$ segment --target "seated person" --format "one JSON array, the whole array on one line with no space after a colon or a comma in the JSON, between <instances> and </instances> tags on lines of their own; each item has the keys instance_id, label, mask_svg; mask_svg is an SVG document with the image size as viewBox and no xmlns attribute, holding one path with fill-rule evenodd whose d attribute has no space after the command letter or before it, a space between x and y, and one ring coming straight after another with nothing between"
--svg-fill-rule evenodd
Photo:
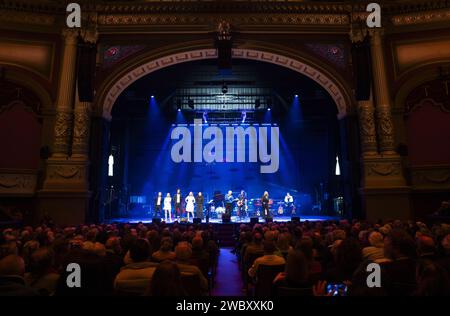
<instances>
[{"instance_id":1,"label":"seated person","mask_svg":"<svg viewBox=\"0 0 450 316\"><path fill-rule=\"evenodd\" d=\"M381 263L381 274L384 286L388 295L412 295L411 291L416 283L416 250L414 240L409 234L402 230L394 230L384 238L384 246L386 257L392 260L392 261ZM400 289L398 285L403 285Z\"/></svg>"},{"instance_id":2,"label":"seated person","mask_svg":"<svg viewBox=\"0 0 450 316\"><path fill-rule=\"evenodd\" d=\"M378 262L382 260L385 260L384 251L384 245L383 236L381 233L377 232L374 231L369 234L368 239L370 246L366 247L365 246L362 250L363 259L374 261Z\"/></svg>"},{"instance_id":3,"label":"seated person","mask_svg":"<svg viewBox=\"0 0 450 316\"><path fill-rule=\"evenodd\" d=\"M197 266L202 272L205 277L209 276L208 275L209 266L210 258L210 254L204 249L203 244L203 239L199 236L197 236L192 239L192 254L189 261L192 264Z\"/></svg>"},{"instance_id":4,"label":"seated person","mask_svg":"<svg viewBox=\"0 0 450 316\"><path fill-rule=\"evenodd\" d=\"M191 245L187 242L179 242L175 249L176 257L176 261L179 268L182 274L191 274L198 275L200 281L200 285L202 292L207 293L208 289L208 282L201 271L198 267L189 263L192 253Z\"/></svg>"},{"instance_id":5,"label":"seated person","mask_svg":"<svg viewBox=\"0 0 450 316\"><path fill-rule=\"evenodd\" d=\"M295 250L291 249L288 254L287 259L286 267L284 272L279 273L274 280L275 287L283 286L284 287L305 287L311 285L308 281L309 270L308 267L308 262L301 250Z\"/></svg>"},{"instance_id":6,"label":"seated person","mask_svg":"<svg viewBox=\"0 0 450 316\"><path fill-rule=\"evenodd\" d=\"M25 270L25 264L23 259L19 256L11 254L12 255L8 255L0 260L0 296L37 296L38 292L34 289L26 285L23 277Z\"/></svg>"},{"instance_id":7,"label":"seated person","mask_svg":"<svg viewBox=\"0 0 450 316\"><path fill-rule=\"evenodd\" d=\"M139 239L131 245L129 252L130 263L123 267L115 278L114 287L116 291L135 294L139 295L144 294L152 278L154 272L157 266L157 264L148 261L150 250L150 248L147 240L143 239Z\"/></svg>"},{"instance_id":8,"label":"seated person","mask_svg":"<svg viewBox=\"0 0 450 316\"><path fill-rule=\"evenodd\" d=\"M53 269L53 253L50 249L46 248L40 248L34 252L31 256L30 268L30 272L25 274L25 280L27 284L31 287L35 289L40 293L44 295L52 295L55 291L57 283L59 278L59 274Z\"/></svg>"},{"instance_id":9,"label":"seated person","mask_svg":"<svg viewBox=\"0 0 450 316\"><path fill-rule=\"evenodd\" d=\"M173 245L172 241L170 237L166 237L162 239L160 249L152 254L152 260L156 262L161 262L167 260L175 260L176 256L176 255L172 250Z\"/></svg>"},{"instance_id":10,"label":"seated person","mask_svg":"<svg viewBox=\"0 0 450 316\"><path fill-rule=\"evenodd\" d=\"M159 264L154 273L149 287L145 295L152 296L185 296L186 294L183 288L181 277L181 273L177 265L170 261L165 261Z\"/></svg>"},{"instance_id":11,"label":"seated person","mask_svg":"<svg viewBox=\"0 0 450 316\"><path fill-rule=\"evenodd\" d=\"M254 277L256 277L257 272L259 264L260 265L281 265L286 263L284 258L280 256L274 254L276 250L275 242L271 241L264 241L263 246L264 254L263 256L256 259L251 267L248 272L249 276Z\"/></svg>"}]
</instances>

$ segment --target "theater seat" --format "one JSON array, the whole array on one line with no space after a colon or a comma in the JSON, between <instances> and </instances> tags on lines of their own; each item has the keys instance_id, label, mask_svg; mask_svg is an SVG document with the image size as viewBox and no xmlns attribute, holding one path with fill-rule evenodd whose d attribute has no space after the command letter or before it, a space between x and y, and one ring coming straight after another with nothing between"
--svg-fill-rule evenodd
<instances>
[{"instance_id":1,"label":"theater seat","mask_svg":"<svg viewBox=\"0 0 450 316\"><path fill-rule=\"evenodd\" d=\"M272 296L273 282L278 273L283 272L285 268L284 264L280 265L259 265L257 271L255 289L255 296L260 296L265 297Z\"/></svg>"},{"instance_id":2,"label":"theater seat","mask_svg":"<svg viewBox=\"0 0 450 316\"><path fill-rule=\"evenodd\" d=\"M185 292L187 296L201 296L203 295L200 282L199 276L195 274L186 273L182 273L181 276L181 281Z\"/></svg>"}]
</instances>

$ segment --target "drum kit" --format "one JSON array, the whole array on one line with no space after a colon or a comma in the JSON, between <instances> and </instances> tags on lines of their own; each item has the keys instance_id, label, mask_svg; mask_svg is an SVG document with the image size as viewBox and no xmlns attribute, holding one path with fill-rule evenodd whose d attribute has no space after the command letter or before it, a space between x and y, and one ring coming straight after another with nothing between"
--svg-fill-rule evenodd
<instances>
[{"instance_id":1,"label":"drum kit","mask_svg":"<svg viewBox=\"0 0 450 316\"><path fill-rule=\"evenodd\" d=\"M223 214L226 212L224 200L224 195L216 192L213 199L207 203L207 207L209 210L209 214L210 218L221 219ZM276 211L274 215L283 216L288 216L295 215L296 207L294 203L287 203L283 200L279 200L269 199L269 208ZM247 216L261 216L262 212L262 204L261 199L249 199L247 204L245 202L245 212ZM239 217L238 209L239 205L235 204L237 205L233 209L233 213ZM235 200L239 203L239 200Z\"/></svg>"}]
</instances>

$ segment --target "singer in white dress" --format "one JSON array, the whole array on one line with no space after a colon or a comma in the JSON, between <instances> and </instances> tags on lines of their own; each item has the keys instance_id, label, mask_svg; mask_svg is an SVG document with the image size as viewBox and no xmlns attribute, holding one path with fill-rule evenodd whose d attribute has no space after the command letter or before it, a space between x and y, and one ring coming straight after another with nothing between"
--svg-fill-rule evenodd
<instances>
[{"instance_id":1,"label":"singer in white dress","mask_svg":"<svg viewBox=\"0 0 450 316\"><path fill-rule=\"evenodd\" d=\"M193 192L190 192L188 196L186 197L185 201L186 203L186 207L187 219L189 222L189 215L191 215L193 219L194 217L194 208L195 198L193 194Z\"/></svg>"},{"instance_id":2,"label":"singer in white dress","mask_svg":"<svg viewBox=\"0 0 450 316\"><path fill-rule=\"evenodd\" d=\"M172 218L171 213L172 207L171 205L172 199L169 192L164 199L164 205L165 221L167 222L169 216L170 222L172 222Z\"/></svg>"}]
</instances>

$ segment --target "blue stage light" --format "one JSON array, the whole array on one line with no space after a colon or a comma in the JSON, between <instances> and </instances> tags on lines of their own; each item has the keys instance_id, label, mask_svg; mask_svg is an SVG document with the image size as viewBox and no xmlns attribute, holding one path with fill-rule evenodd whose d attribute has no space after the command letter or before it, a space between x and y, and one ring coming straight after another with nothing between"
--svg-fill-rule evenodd
<instances>
[{"instance_id":1,"label":"blue stage light","mask_svg":"<svg viewBox=\"0 0 450 316\"><path fill-rule=\"evenodd\" d=\"M154 98L156 97L153 95L151 95L152 100Z\"/></svg>"},{"instance_id":2,"label":"blue stage light","mask_svg":"<svg viewBox=\"0 0 450 316\"><path fill-rule=\"evenodd\" d=\"M271 111L271 108L268 108L268 111Z\"/></svg>"},{"instance_id":3,"label":"blue stage light","mask_svg":"<svg viewBox=\"0 0 450 316\"><path fill-rule=\"evenodd\" d=\"M293 96L296 98L298 98L298 95L296 94Z\"/></svg>"}]
</instances>

